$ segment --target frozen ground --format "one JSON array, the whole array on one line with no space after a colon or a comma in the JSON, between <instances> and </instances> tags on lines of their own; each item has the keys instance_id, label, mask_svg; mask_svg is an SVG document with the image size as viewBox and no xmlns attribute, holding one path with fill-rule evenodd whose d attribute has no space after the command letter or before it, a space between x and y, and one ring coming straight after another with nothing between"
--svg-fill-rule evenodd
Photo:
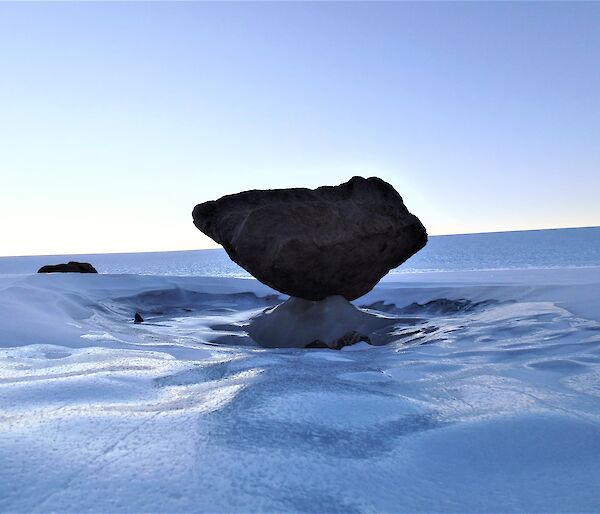
<instances>
[{"instance_id":1,"label":"frozen ground","mask_svg":"<svg viewBox=\"0 0 600 514\"><path fill-rule=\"evenodd\" d=\"M253 344L241 326L250 316L281 301L268 288L248 279L107 275L0 275L0 512L133 512L250 511L371 512L375 511L514 512L599 512L600 500L600 268L517 271L423 273L392 276L355 304L401 319L390 344L373 348L363 343L340 350L263 349ZM135 325L131 319L138 310L147 322Z\"/></svg>"}]
</instances>

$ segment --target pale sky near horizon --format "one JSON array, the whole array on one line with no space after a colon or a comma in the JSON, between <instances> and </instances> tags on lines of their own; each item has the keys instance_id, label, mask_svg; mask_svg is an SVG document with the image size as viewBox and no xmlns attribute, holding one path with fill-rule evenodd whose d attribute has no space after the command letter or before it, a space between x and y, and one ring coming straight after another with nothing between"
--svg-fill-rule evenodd
<instances>
[{"instance_id":1,"label":"pale sky near horizon","mask_svg":"<svg viewBox=\"0 0 600 514\"><path fill-rule=\"evenodd\" d=\"M421 218L431 234L600 225L600 3L0 3L0 255L51 254L194 249L216 246L192 225L191 212L194 204L243 190L342 183L354 175L379 176L398 188L410 210Z\"/></svg>"}]
</instances>

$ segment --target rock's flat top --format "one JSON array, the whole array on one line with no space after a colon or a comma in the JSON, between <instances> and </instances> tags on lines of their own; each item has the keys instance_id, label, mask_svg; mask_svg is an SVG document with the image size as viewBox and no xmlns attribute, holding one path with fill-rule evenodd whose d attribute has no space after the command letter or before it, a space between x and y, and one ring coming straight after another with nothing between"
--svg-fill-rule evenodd
<instances>
[{"instance_id":1,"label":"rock's flat top","mask_svg":"<svg viewBox=\"0 0 600 514\"><path fill-rule=\"evenodd\" d=\"M351 301L369 292L388 271L400 265L427 243L427 233L419 219L408 211L400 196L392 186L378 178L355 177L340 186L324 186L313 190L301 188L247 191L197 205L193 211L194 225L224 247L231 259L267 285L285 294L309 300L318 300L335 295L340 295Z\"/></svg>"}]
</instances>

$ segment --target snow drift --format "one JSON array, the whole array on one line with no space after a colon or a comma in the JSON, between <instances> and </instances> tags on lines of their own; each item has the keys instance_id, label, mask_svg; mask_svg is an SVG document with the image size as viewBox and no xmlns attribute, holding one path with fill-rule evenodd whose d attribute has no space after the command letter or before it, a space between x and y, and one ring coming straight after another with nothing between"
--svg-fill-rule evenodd
<instances>
[{"instance_id":1,"label":"snow drift","mask_svg":"<svg viewBox=\"0 0 600 514\"><path fill-rule=\"evenodd\" d=\"M600 312L600 272L594 269L420 274L387 279L355 304L382 319L401 318L403 322L383 327L391 340L381 347L359 343L339 350L266 349L253 342L249 320L284 299L253 280L118 275L0 276L0 510L14 512L151 512L344 511L548 512L595 511L600 501ZM144 314L145 323L133 323L134 311ZM268 311L285 319L285 309Z\"/></svg>"}]
</instances>

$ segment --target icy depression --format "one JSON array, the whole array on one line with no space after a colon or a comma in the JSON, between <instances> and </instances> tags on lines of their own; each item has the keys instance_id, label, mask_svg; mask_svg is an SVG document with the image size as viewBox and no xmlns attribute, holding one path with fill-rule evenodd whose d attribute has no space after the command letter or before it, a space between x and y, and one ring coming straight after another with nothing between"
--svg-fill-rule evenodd
<instances>
[{"instance_id":1,"label":"icy depression","mask_svg":"<svg viewBox=\"0 0 600 514\"><path fill-rule=\"evenodd\" d=\"M0 512L189 512L308 511L312 512L437 511L451 512L598 511L600 498L600 269L582 269L417 273L387 277L373 291L353 303L381 316L398 318L388 344L376 347L361 343L340 350L266 349L253 344L244 327L250 317L284 299L255 280L121 275L0 275ZM147 322L133 324L134 312L140 311Z\"/></svg>"}]
</instances>

